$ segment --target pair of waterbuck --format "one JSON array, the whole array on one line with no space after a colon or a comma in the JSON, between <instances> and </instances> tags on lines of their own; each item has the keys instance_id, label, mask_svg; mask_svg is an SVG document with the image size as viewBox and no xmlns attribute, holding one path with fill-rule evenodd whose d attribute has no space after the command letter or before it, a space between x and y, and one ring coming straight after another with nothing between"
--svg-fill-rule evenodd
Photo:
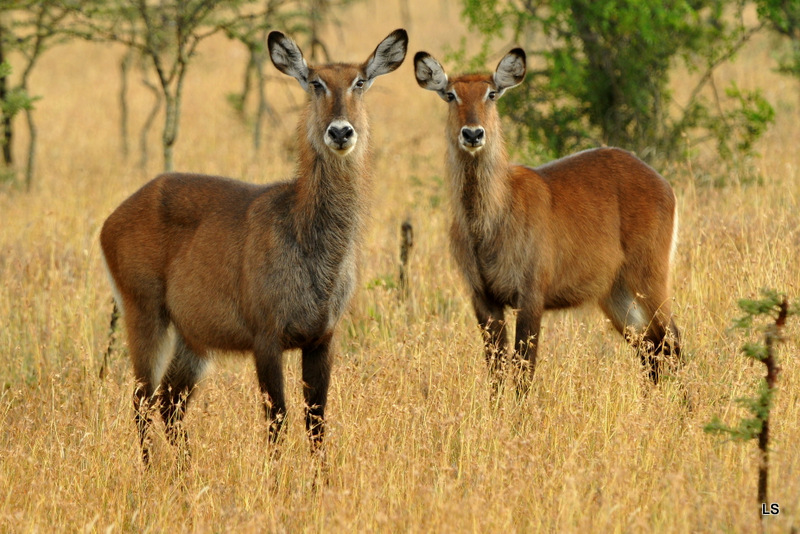
<instances>
[{"instance_id":1,"label":"pair of waterbuck","mask_svg":"<svg viewBox=\"0 0 800 534\"><path fill-rule=\"evenodd\" d=\"M377 77L398 69L407 54L408 34L400 28L383 40L364 63L309 66L295 42L278 31L268 35L269 54L277 69L297 80L309 96L298 127L298 166L294 180L263 186L210 176L174 173L158 176L122 203L106 220L100 238L116 301L124 315L135 380L134 407L143 459L148 463L151 413L160 409L169 439L188 455L182 423L189 399L214 350L253 352L272 442L277 441L285 414L283 351L301 348L306 427L313 450L323 442L325 409L330 379L332 335L356 287L357 261L372 179L369 157L370 132L363 97ZM447 161L453 218L450 234L452 250L469 287L475 314L485 338L486 357L495 383L501 381L506 359L518 363L517 386L523 391L532 379L543 312L596 301L619 332L635 346L654 383L659 379L659 362L666 354L679 355L678 333L671 316L669 276L677 226L675 197L668 183L653 169L629 153L612 147L588 150L534 169L508 163L496 103L507 89L522 83L526 72L526 53L517 47L502 58L494 73L448 77L439 62L423 51L414 56L416 81L448 102ZM506 337L506 307L517 310L515 343L510 347Z\"/></svg>"}]
</instances>

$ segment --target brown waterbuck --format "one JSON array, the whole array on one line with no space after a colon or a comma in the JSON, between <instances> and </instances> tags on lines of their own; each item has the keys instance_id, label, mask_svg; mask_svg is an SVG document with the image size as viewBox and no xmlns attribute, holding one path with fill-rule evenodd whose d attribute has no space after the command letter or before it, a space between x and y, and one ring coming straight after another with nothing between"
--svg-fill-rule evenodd
<instances>
[{"instance_id":1,"label":"brown waterbuck","mask_svg":"<svg viewBox=\"0 0 800 534\"><path fill-rule=\"evenodd\" d=\"M680 358L678 332L671 315L669 276L677 229L676 200L670 185L656 171L626 151L609 147L589 150L534 168L509 163L496 102L509 89L524 81L527 55L517 47L502 58L493 74L464 75L450 79L439 62L424 51L415 54L415 77L422 88L434 91L450 105L446 131L448 147L447 162L454 219L450 231L451 248L471 290L474 311L485 336L486 357L496 386L502 378L504 362L507 356L524 369L518 387L524 391L533 377L543 311L597 302L619 332L635 346L654 384L659 380L659 360L670 354ZM509 356L505 316L506 306L517 310L515 347Z\"/></svg>"},{"instance_id":2,"label":"brown waterbuck","mask_svg":"<svg viewBox=\"0 0 800 534\"><path fill-rule=\"evenodd\" d=\"M270 442L276 442L286 412L282 358L284 350L302 349L302 376L308 434L314 450L323 442L324 418L332 361L330 344L334 330L356 286L356 260L370 189L369 126L363 98L375 79L400 67L407 51L408 34L402 29L389 34L363 64L308 65L296 43L278 31L268 35L269 52L276 69L295 78L309 95L298 129L298 166L294 180L265 186L252 185L220 177L173 173L160 175L123 202L107 219L99 236L117 302L123 312L136 385L134 395L135 416L145 464L149 459L149 429L152 411L159 409L166 425L168 439L188 454L183 420L189 399L214 350L252 352L268 421Z\"/></svg>"}]
</instances>

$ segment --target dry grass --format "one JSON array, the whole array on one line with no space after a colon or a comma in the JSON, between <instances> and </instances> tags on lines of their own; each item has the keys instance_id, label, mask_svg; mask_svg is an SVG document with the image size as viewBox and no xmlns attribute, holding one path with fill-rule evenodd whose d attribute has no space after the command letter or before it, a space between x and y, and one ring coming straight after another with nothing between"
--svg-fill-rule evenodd
<instances>
[{"instance_id":1,"label":"dry grass","mask_svg":"<svg viewBox=\"0 0 800 534\"><path fill-rule=\"evenodd\" d=\"M680 161L665 171L680 196L681 240L674 272L677 316L684 333L687 363L677 380L650 389L633 354L593 308L546 317L534 391L523 403L509 394L490 406L486 373L468 300L446 249L447 210L442 183L444 107L435 96L417 89L409 61L397 72L378 81L370 94L376 162L375 200L359 292L341 327L328 413L330 427L326 470L310 461L302 428L298 357L288 357L289 424L281 458L269 460L253 365L249 359L223 358L204 382L187 420L194 451L193 469L176 474L163 434L156 438L155 465L146 473L139 464L131 409L132 378L122 342L104 381L96 377L107 339L110 292L101 267L97 238L101 223L113 208L158 170L157 133L153 133L151 167L145 175L119 156L116 65L122 50L79 44L54 50L41 65L31 84L44 97L37 112L41 135L37 183L30 195L8 188L0 192L0 531L366 531L753 532L757 527L755 446L720 443L701 430L714 413L732 421L743 415L732 400L751 391L760 370L736 354L742 339L728 330L737 299L770 285L800 297L800 176L795 142L799 137L797 83L769 72L771 41L762 38L746 51L725 75L745 87L761 86L779 111L778 121L760 144L763 185L694 188L691 169ZM265 182L291 175L292 164L285 140L293 135L300 89L277 80L268 87L271 100L285 112L284 125L270 129L264 150L254 155L246 129L225 106L224 95L238 87L245 58L239 47L220 39L204 47L189 79L175 167ZM770 532L785 532L800 522L800 417L797 327L780 354L784 364L774 414L771 496L783 512L767 521ZM373 2L353 8L331 43L337 59L360 60L401 21L398 4ZM465 34L455 4L412 1L411 52L424 48L437 55ZM405 303L385 281L395 277L399 227L405 216L414 222L417 240L412 259L412 292ZM139 88L133 97L135 128L143 121L151 97ZM690 409L676 383L689 390Z\"/></svg>"}]
</instances>

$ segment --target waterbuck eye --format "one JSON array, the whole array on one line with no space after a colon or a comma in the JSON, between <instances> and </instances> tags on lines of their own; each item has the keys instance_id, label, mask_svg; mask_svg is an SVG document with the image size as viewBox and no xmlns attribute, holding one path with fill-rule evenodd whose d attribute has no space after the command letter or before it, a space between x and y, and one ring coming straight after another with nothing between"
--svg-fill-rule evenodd
<instances>
[{"instance_id":1,"label":"waterbuck eye","mask_svg":"<svg viewBox=\"0 0 800 534\"><path fill-rule=\"evenodd\" d=\"M319 92L323 92L324 90L324 86L318 81L310 81L309 84L315 91Z\"/></svg>"},{"instance_id":2,"label":"waterbuck eye","mask_svg":"<svg viewBox=\"0 0 800 534\"><path fill-rule=\"evenodd\" d=\"M355 84L355 87L359 88L359 89L364 87L366 82L362 79L358 79Z\"/></svg>"},{"instance_id":3,"label":"waterbuck eye","mask_svg":"<svg viewBox=\"0 0 800 534\"><path fill-rule=\"evenodd\" d=\"M488 96L487 94L488 99L493 101L496 100L497 96L497 92L495 91L489 91Z\"/></svg>"},{"instance_id":4,"label":"waterbuck eye","mask_svg":"<svg viewBox=\"0 0 800 534\"><path fill-rule=\"evenodd\" d=\"M449 92L445 94L447 101L450 102L454 101L456 98L456 97L455 93L451 92Z\"/></svg>"}]
</instances>

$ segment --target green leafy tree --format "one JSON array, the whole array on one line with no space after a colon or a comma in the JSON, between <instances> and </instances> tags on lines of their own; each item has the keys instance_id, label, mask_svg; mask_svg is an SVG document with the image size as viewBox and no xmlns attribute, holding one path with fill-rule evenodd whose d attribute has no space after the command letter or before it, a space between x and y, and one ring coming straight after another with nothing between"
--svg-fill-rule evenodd
<instances>
[{"instance_id":1,"label":"green leafy tree","mask_svg":"<svg viewBox=\"0 0 800 534\"><path fill-rule=\"evenodd\" d=\"M745 417L735 426L728 426L716 416L704 428L705 432L730 436L735 441L757 440L760 453L758 484L758 503L767 503L770 413L777 386L777 379L780 368L775 356L775 345L783 340L782 332L788 317L800 313L800 305L796 304L791 308L786 296L773 290L762 290L762 298L755 300L744 299L739 301L739 307L746 314L734 321L734 326L748 333L755 328L764 334L764 343L752 342L745 343L742 347L742 352L747 358L763 363L766 369L766 376L760 380L755 396L739 398L735 401L750 413L750 417ZM757 324L764 318L768 320L766 325Z\"/></svg>"},{"instance_id":2,"label":"green leafy tree","mask_svg":"<svg viewBox=\"0 0 800 534\"><path fill-rule=\"evenodd\" d=\"M713 138L724 153L752 149L752 142L772 118L769 104L757 93L746 93L737 89L739 112L725 111L717 91L703 91L713 83L713 71L730 59L761 26L746 28L741 17L742 4L731 0L549 0L534 3L522 0L462 0L467 21L490 41L511 33L517 42L529 43L533 66L523 90L508 95L500 106L545 157L560 156L591 145L604 144L624 147L651 161L677 155L686 147L685 134L696 133L695 139ZM677 106L669 87L670 73L680 59L690 70L702 73L687 102ZM738 17L722 15L734 8ZM743 137L738 133L742 127L748 132Z\"/></svg>"},{"instance_id":3,"label":"green leafy tree","mask_svg":"<svg viewBox=\"0 0 800 534\"><path fill-rule=\"evenodd\" d=\"M3 161L7 167L12 167L14 163L13 154L14 120L20 113L24 114L28 131L28 143L25 170L25 188L30 191L35 171L35 160L37 144L37 130L34 114L34 103L39 98L31 95L29 85L30 76L42 55L50 48L69 39L65 31L65 21L75 10L80 3L61 0L0 0L0 63L5 65L0 71L0 108L2 112L2 125L1 130ZM9 55L19 56L21 66L14 70L19 74L16 83L11 82L12 71L6 60Z\"/></svg>"},{"instance_id":4,"label":"green leafy tree","mask_svg":"<svg viewBox=\"0 0 800 534\"><path fill-rule=\"evenodd\" d=\"M151 64L164 105L164 124L162 132L162 149L165 172L174 169L174 147L178 139L183 90L186 73L201 42L215 34L228 30L245 20L260 20L269 16L269 1L265 5L255 0L162 0L158 1L138 0L86 0L73 27L73 33L92 40L120 42L136 50Z\"/></svg>"},{"instance_id":5,"label":"green leafy tree","mask_svg":"<svg viewBox=\"0 0 800 534\"><path fill-rule=\"evenodd\" d=\"M778 71L800 79L800 2L781 0L757 0L756 3L760 19L768 24L771 29L785 38L788 43L788 47L778 59L779 63Z\"/></svg>"}]
</instances>

